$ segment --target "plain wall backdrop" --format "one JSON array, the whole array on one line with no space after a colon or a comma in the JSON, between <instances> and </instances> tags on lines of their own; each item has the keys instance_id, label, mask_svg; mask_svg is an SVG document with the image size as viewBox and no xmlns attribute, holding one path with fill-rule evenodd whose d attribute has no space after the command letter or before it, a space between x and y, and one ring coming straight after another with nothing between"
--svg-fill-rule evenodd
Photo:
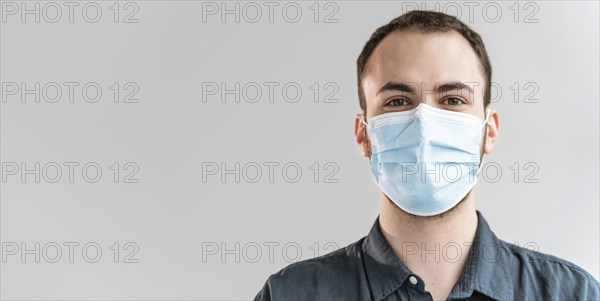
<instances>
[{"instance_id":1,"label":"plain wall backdrop","mask_svg":"<svg viewBox=\"0 0 600 301\"><path fill-rule=\"evenodd\" d=\"M0 81L2 85L0 144L2 167L0 219L2 250L0 299L251 299L270 275L291 263L324 254L354 242L367 234L378 213L379 191L371 179L368 160L360 155L353 136L354 116L359 112L354 61L374 29L407 11L424 5L424 9L442 11L459 17L482 36L491 60L495 85L492 107L500 113L500 136L476 187L475 204L501 239L569 260L600 278L599 219L599 5L596 1L490 2L440 2L362 1L226 2L172 1L92 2L2 1L0 28Z\"/></svg>"}]
</instances>

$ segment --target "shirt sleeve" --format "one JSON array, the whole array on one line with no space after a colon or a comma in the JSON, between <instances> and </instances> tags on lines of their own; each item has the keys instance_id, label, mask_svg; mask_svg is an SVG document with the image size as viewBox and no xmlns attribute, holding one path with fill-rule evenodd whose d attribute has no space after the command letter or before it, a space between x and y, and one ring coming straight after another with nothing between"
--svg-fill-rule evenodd
<instances>
[{"instance_id":1,"label":"shirt sleeve","mask_svg":"<svg viewBox=\"0 0 600 301\"><path fill-rule=\"evenodd\" d=\"M269 283L269 280L267 280L262 288L257 294L254 298L254 301L271 301L271 291Z\"/></svg>"},{"instance_id":2,"label":"shirt sleeve","mask_svg":"<svg viewBox=\"0 0 600 301\"><path fill-rule=\"evenodd\" d=\"M583 295L583 300L600 300L600 283L592 276L588 274L587 275L587 286L585 287L586 291Z\"/></svg>"}]
</instances>

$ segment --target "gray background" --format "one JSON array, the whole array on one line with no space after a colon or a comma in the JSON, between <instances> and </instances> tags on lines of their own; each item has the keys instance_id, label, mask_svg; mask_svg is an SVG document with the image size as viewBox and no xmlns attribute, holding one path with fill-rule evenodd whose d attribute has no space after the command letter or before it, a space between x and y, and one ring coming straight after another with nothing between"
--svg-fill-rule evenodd
<instances>
[{"instance_id":1,"label":"gray background","mask_svg":"<svg viewBox=\"0 0 600 301\"><path fill-rule=\"evenodd\" d=\"M4 246L22 244L42 255L38 264L34 255L9 255L1 265L1 299L252 299L268 276L292 262L320 255L354 242L366 235L378 213L379 194L369 175L368 160L361 157L353 137L354 116L358 111L355 81L355 59L373 30L407 10L406 2L372 1L320 2L315 23L315 2L294 2L303 10L299 21L293 24L293 7L283 16L283 2L276 2L272 23L264 2L256 2L263 14L256 24L251 22L256 10L240 1L240 23L231 14L223 23L218 14L202 19L202 1L142 1L119 4L119 22L114 21L113 1L96 1L103 13L96 24L82 18L83 2L78 2L72 24L62 1L63 17L56 23L10 15L0 24L1 82L21 84L79 82L73 104L68 101L65 86L61 100L55 103L4 95L0 106L1 160L6 167L12 162L34 169L34 164L77 162L73 183L69 183L66 166L58 183L49 183L43 175L37 184L32 176L9 175L1 184L1 240ZM496 3L502 10L497 22L493 7L483 12L484 3L477 3L469 21L469 7L461 2L441 3L448 13L456 15L482 35L493 65L493 79L501 89L492 107L500 113L500 136L495 150L486 159L503 172L497 179L493 167L476 188L476 205L500 238L572 261L599 279L599 55L598 2L562 2ZM271 103L264 85L259 102L236 101L230 94L223 104L219 95L203 98L202 82L228 83L279 83ZM225 163L230 170L240 161L241 180L237 184L232 173L222 182L218 175L203 177L203 162ZM110 85L118 81L123 99L127 81L138 85L137 103L115 103ZM89 103L81 98L81 86L96 81L104 91L99 102ZM103 169L98 183L89 183L81 176L82 166L94 161ZM291 81L300 84L302 95L296 103L288 103L282 95L282 86ZM96 263L89 263L80 252L86 243L97 243L103 253ZM138 246L137 263L124 263L128 241ZM128 161L140 168L133 178L139 183L124 183L123 177L134 169L123 169ZM283 165L300 166L303 173L294 184L295 168L282 177ZM71 264L64 242L79 243ZM277 162L272 184L264 162ZM254 184L254 163L263 166L261 178ZM115 184L111 165L119 161L120 177ZM115 264L110 246L118 241L120 252ZM123 23L124 17L135 9L136 23ZM54 264L55 244L62 246L63 256ZM525 96L536 87L534 103L524 103ZM316 100L310 87L319 82L320 95ZM330 20L338 23L324 23L325 16L338 8ZM513 84L519 83L520 98L514 97ZM324 104L325 95L334 90L333 100ZM54 17L53 7L46 7L46 17ZM294 99L293 88L285 95ZM56 172L49 168L47 179ZM430 2L425 9L436 9Z\"/></svg>"}]
</instances>

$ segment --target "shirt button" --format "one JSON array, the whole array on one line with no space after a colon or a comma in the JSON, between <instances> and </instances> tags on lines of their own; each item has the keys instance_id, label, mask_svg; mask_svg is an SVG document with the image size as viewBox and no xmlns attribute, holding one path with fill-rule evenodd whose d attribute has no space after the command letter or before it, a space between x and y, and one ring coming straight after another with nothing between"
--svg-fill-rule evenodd
<instances>
[{"instance_id":1,"label":"shirt button","mask_svg":"<svg viewBox=\"0 0 600 301\"><path fill-rule=\"evenodd\" d=\"M416 277L412 276L411 277L410 275L409 280L413 285L416 285L418 281Z\"/></svg>"}]
</instances>

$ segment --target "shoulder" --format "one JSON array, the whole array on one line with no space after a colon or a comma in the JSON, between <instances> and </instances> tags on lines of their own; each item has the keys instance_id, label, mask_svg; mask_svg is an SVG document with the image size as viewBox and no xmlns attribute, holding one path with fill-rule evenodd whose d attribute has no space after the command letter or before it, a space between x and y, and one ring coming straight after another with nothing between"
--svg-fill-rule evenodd
<instances>
[{"instance_id":1,"label":"shoulder","mask_svg":"<svg viewBox=\"0 0 600 301\"><path fill-rule=\"evenodd\" d=\"M508 265L512 276L514 292L516 297L525 298L537 295L538 298L560 300L574 299L583 300L600 300L600 285L597 280L582 268L573 263L555 256L547 254L502 241L500 240L504 250L508 255L509 260Z\"/></svg>"},{"instance_id":2,"label":"shoulder","mask_svg":"<svg viewBox=\"0 0 600 301\"><path fill-rule=\"evenodd\" d=\"M363 238L345 247L321 256L314 258L300 261L289 265L280 270L269 277L261 291L260 291L254 300L302 299L320 299L338 296L336 292L344 287L343 283L352 283L356 284L362 267L361 250ZM323 293L329 294L327 296L315 295Z\"/></svg>"}]
</instances>

